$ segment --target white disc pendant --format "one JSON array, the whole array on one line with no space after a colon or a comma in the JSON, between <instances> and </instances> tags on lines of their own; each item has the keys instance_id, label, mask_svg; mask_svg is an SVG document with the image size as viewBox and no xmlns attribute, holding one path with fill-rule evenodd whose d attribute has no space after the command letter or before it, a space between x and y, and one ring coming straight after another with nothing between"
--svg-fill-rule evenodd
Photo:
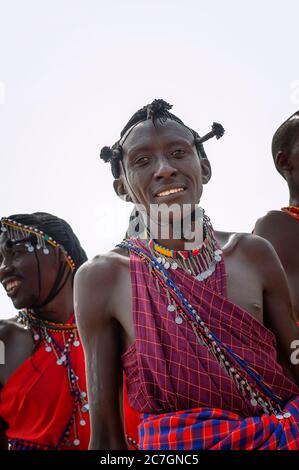
<instances>
[{"instance_id":1,"label":"white disc pendant","mask_svg":"<svg viewBox=\"0 0 299 470\"><path fill-rule=\"evenodd\" d=\"M170 305L169 304L167 308L169 312L171 312L175 311L175 306L171 304Z\"/></svg>"}]
</instances>

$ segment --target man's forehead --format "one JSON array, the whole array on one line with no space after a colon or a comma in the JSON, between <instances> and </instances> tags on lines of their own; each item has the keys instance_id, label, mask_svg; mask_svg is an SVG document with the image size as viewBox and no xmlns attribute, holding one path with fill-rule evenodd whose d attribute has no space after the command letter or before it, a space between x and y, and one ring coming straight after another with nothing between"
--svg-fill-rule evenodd
<instances>
[{"instance_id":1,"label":"man's forehead","mask_svg":"<svg viewBox=\"0 0 299 470\"><path fill-rule=\"evenodd\" d=\"M137 124L125 140L123 147L124 151L127 152L133 147L141 145L154 145L157 141L157 137L165 139L169 142L178 140L179 139L183 139L193 143L194 141L194 136L188 128L176 121L167 119L166 121L161 123L158 119L153 123L150 119Z\"/></svg>"}]
</instances>

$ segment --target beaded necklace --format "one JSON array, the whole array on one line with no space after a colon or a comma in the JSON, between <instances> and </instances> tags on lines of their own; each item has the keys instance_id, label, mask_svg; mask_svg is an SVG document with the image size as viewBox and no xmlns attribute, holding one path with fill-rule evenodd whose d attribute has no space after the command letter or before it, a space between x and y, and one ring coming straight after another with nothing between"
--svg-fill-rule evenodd
<instances>
[{"instance_id":1,"label":"beaded necklace","mask_svg":"<svg viewBox=\"0 0 299 470\"><path fill-rule=\"evenodd\" d=\"M249 398L252 407L261 407L264 413L275 415L278 420L291 417L291 413L282 411L283 403L282 399L276 395L264 381L260 375L244 360L236 354L217 337L206 325L196 310L183 295L180 290L172 279L170 274L158 260L150 253L140 248L133 238L125 240L118 246L129 250L141 258L149 268L150 273L159 285L167 299L168 303L168 311L176 315L175 323L180 324L187 320L199 344L206 347L208 351L212 354L219 364L227 373L230 377L243 397ZM244 371L251 377L251 381L247 380ZM230 363L233 358L234 364ZM180 317L180 321L176 320Z\"/></svg>"},{"instance_id":2,"label":"beaded necklace","mask_svg":"<svg viewBox=\"0 0 299 470\"><path fill-rule=\"evenodd\" d=\"M296 219L299 220L299 207L295 206L290 206L280 209L284 212Z\"/></svg>"},{"instance_id":3,"label":"beaded necklace","mask_svg":"<svg viewBox=\"0 0 299 470\"><path fill-rule=\"evenodd\" d=\"M207 278L215 271L216 265L221 259L222 250L217 247L217 243L214 236L214 232L208 216L204 215L203 221L204 235L204 240L201 246L191 250L175 250L164 247L158 243L153 238L149 241L148 245L152 255L157 257L157 261L163 264L164 268L176 270L177 268L181 268L201 281Z\"/></svg>"},{"instance_id":4,"label":"beaded necklace","mask_svg":"<svg viewBox=\"0 0 299 470\"><path fill-rule=\"evenodd\" d=\"M76 348L80 346L80 342L76 324L72 323L66 323L68 324L50 322L36 317L32 311L25 309L18 313L17 320L20 323L27 329L31 330L34 342L38 348L44 345L46 353L53 353L56 359L57 366L65 366L69 382L70 393L74 400L74 404L71 416L60 438L56 448L58 449L64 446L70 447L72 444L79 447L80 443L77 430L76 417L79 416L79 426L86 426L86 421L82 415L90 410L87 401L87 392L81 390L79 384L79 379L74 370L71 363L70 354L72 346ZM56 341L53 335L55 333L61 333L62 337L63 347ZM71 429L73 427L73 442L70 441Z\"/></svg>"}]
</instances>

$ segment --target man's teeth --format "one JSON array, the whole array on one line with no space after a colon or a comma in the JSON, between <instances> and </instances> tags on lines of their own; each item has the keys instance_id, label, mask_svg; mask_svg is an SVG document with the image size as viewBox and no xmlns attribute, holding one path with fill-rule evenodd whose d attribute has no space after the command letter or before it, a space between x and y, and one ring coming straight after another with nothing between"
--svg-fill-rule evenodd
<instances>
[{"instance_id":1,"label":"man's teeth","mask_svg":"<svg viewBox=\"0 0 299 470\"><path fill-rule=\"evenodd\" d=\"M171 194L184 191L184 188L174 188L176 189L172 189L168 190L158 193L158 197L162 196L166 196Z\"/></svg>"},{"instance_id":2,"label":"man's teeth","mask_svg":"<svg viewBox=\"0 0 299 470\"><path fill-rule=\"evenodd\" d=\"M20 281L13 281L9 282L6 286L7 293L8 292L10 292L11 291L20 284Z\"/></svg>"}]
</instances>

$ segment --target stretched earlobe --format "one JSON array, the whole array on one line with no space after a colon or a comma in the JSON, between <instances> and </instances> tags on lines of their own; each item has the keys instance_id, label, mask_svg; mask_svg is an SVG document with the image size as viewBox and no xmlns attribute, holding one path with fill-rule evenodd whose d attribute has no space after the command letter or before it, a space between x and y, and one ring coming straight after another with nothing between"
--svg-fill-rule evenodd
<instances>
[{"instance_id":1,"label":"stretched earlobe","mask_svg":"<svg viewBox=\"0 0 299 470\"><path fill-rule=\"evenodd\" d=\"M121 179L117 179L113 181L113 186L116 193L119 198L127 202L133 202L130 196L127 192Z\"/></svg>"},{"instance_id":2,"label":"stretched earlobe","mask_svg":"<svg viewBox=\"0 0 299 470\"><path fill-rule=\"evenodd\" d=\"M209 181L212 175L212 172L210 163L208 159L202 159L201 161L200 159L202 174L202 182L203 184L207 184Z\"/></svg>"}]
</instances>

